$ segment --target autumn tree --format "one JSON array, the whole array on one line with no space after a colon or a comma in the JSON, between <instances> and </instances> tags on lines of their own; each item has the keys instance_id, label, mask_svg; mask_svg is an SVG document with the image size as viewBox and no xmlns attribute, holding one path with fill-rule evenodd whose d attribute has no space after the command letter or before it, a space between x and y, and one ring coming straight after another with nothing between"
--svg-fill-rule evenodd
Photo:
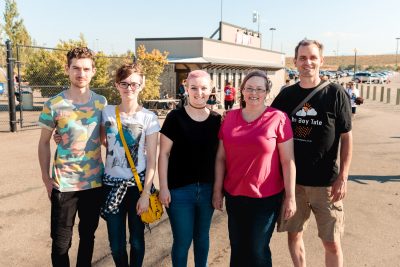
<instances>
[{"instance_id":1,"label":"autumn tree","mask_svg":"<svg viewBox=\"0 0 400 267\"><path fill-rule=\"evenodd\" d=\"M153 49L150 53L146 51L145 45L141 45L137 48L137 52L136 56L138 61L142 67L145 75L145 86L143 90L140 95L141 100L155 99L160 97L160 87L161 83L159 82L159 78L161 74L164 70L165 65L168 64L167 55L168 57L168 52L163 51L165 52L161 53L158 49Z\"/></svg>"}]
</instances>

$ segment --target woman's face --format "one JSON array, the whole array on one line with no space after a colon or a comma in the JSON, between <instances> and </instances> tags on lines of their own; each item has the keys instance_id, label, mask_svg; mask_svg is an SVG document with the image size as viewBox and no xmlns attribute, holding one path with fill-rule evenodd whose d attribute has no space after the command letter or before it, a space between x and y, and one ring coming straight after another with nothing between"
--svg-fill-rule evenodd
<instances>
[{"instance_id":1,"label":"woman's face","mask_svg":"<svg viewBox=\"0 0 400 267\"><path fill-rule=\"evenodd\" d=\"M194 78L187 80L187 87L186 89L188 93L189 97L189 101L192 106L197 107L202 107L206 106L206 103L211 93L211 82L209 78L205 77L200 77L198 78Z\"/></svg>"},{"instance_id":2,"label":"woman's face","mask_svg":"<svg viewBox=\"0 0 400 267\"><path fill-rule=\"evenodd\" d=\"M142 79L140 75L136 73L134 73L127 77L126 79L122 80L118 83L116 83L116 86L120 94L121 98L126 98L130 99L137 98L137 97L143 86L142 83Z\"/></svg>"},{"instance_id":3,"label":"woman's face","mask_svg":"<svg viewBox=\"0 0 400 267\"><path fill-rule=\"evenodd\" d=\"M254 76L247 80L242 92L244 99L246 103L246 107L254 106L255 107L259 106L264 105L264 101L267 95L266 88L266 83L264 78L262 77Z\"/></svg>"}]
</instances>

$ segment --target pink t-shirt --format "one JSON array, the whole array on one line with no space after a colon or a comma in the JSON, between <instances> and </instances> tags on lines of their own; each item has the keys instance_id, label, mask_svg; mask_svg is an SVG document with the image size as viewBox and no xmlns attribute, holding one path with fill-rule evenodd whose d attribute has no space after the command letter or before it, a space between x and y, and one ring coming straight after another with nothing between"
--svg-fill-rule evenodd
<instances>
[{"instance_id":1,"label":"pink t-shirt","mask_svg":"<svg viewBox=\"0 0 400 267\"><path fill-rule=\"evenodd\" d=\"M267 107L263 114L258 118L250 123L246 122L243 118L241 109L233 110L227 113L219 132L219 137L223 142L226 155L226 175L224 181L224 188L230 195L237 196L244 196L256 198L261 198L274 195L282 191L284 187L283 178L279 156L277 144L287 141L293 137L290 120L286 114L274 108Z\"/></svg>"}]
</instances>

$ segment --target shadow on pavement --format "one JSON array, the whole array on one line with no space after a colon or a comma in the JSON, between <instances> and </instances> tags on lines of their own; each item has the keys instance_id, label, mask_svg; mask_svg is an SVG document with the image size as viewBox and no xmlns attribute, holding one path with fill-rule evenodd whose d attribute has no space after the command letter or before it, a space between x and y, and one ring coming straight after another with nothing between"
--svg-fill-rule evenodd
<instances>
[{"instance_id":1,"label":"shadow on pavement","mask_svg":"<svg viewBox=\"0 0 400 267\"><path fill-rule=\"evenodd\" d=\"M367 181L376 181L381 183L392 182L400 182L400 175L388 176L382 176L364 175L350 175L349 178L349 180L353 181L360 184L368 184Z\"/></svg>"}]
</instances>

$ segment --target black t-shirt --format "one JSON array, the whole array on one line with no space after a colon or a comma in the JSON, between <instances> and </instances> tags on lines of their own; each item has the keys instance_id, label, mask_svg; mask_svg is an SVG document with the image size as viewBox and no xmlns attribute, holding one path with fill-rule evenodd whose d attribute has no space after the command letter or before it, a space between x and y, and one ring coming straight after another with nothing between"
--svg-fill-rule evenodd
<instances>
[{"instance_id":1,"label":"black t-shirt","mask_svg":"<svg viewBox=\"0 0 400 267\"><path fill-rule=\"evenodd\" d=\"M294 137L294 145L296 168L296 183L301 185L310 186L330 186L336 180L338 173L338 167L336 163L340 138L340 134L351 131L351 109L348 96L343 88L336 84L331 83L317 93L309 100L291 118ZM272 106L285 112L289 115L296 106L310 93L316 88L306 89L300 87L299 82L284 89L273 101Z\"/></svg>"},{"instance_id":2,"label":"black t-shirt","mask_svg":"<svg viewBox=\"0 0 400 267\"><path fill-rule=\"evenodd\" d=\"M170 153L168 165L168 185L170 189L176 188L195 183L214 183L215 159L219 141L218 134L221 122L221 116L217 112L211 111L209 116L205 121L201 122L194 121L186 112L185 108L171 111L167 116L160 132L173 141L173 144Z\"/></svg>"}]
</instances>

